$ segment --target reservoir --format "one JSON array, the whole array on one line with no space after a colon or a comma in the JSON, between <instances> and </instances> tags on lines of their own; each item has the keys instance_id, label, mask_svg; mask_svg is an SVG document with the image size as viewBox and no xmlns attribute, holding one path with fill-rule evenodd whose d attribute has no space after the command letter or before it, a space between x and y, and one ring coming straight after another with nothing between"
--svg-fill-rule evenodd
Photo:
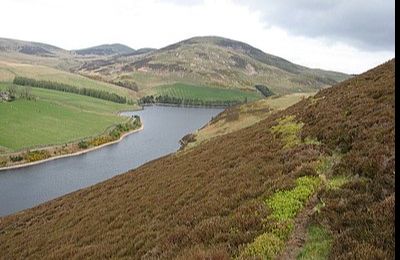
<instances>
[{"instance_id":1,"label":"reservoir","mask_svg":"<svg viewBox=\"0 0 400 260\"><path fill-rule=\"evenodd\" d=\"M127 136L119 142L85 154L58 159L27 167L12 170L0 171L0 216L4 216L39 204L77 190L100 182L139 166L147 162L176 151L179 147L179 141L183 136L200 128L223 109L213 108L193 108L150 106L140 111L124 112L125 115L139 115L144 126L143 130Z\"/></svg>"}]
</instances>

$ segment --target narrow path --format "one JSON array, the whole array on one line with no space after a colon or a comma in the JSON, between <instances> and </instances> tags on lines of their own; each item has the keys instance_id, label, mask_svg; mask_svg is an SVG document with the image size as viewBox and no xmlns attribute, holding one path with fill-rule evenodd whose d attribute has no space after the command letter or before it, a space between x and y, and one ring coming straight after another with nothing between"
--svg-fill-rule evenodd
<instances>
[{"instance_id":1,"label":"narrow path","mask_svg":"<svg viewBox=\"0 0 400 260\"><path fill-rule=\"evenodd\" d=\"M296 259L296 258L306 241L307 235L307 229L309 222L310 218L314 212L314 207L318 204L318 199L317 194L319 193L317 190L309 200L306 206L298 215L295 219L294 229L291 235L286 243L284 250L278 255L276 259L283 260L292 259Z\"/></svg>"}]
</instances>

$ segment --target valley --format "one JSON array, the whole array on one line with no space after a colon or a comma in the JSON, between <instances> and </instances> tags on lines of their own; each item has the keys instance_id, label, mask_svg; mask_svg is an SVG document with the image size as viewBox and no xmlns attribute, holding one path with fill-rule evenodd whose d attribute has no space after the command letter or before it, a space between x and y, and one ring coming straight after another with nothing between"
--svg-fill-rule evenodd
<instances>
[{"instance_id":1,"label":"valley","mask_svg":"<svg viewBox=\"0 0 400 260\"><path fill-rule=\"evenodd\" d=\"M395 192L394 119L395 63L394 59L360 75L302 99L294 105L270 114L253 124L208 140L182 152L172 153L105 181L69 194L27 210L0 219L0 248L5 258L19 257L51 257L104 258L110 255L121 258L164 258L173 259L213 258L224 259L275 258L288 256L307 259L314 258L394 259L394 218ZM225 111L219 118L229 117L229 112Z\"/></svg>"},{"instance_id":2,"label":"valley","mask_svg":"<svg viewBox=\"0 0 400 260\"><path fill-rule=\"evenodd\" d=\"M246 43L216 36L202 36L189 38L157 49L143 46L137 50L119 43L97 45L89 48L68 50L43 43L0 38L0 259L29 258L63 258L196 259L394 259L395 151L395 58L358 75L306 67L262 51Z\"/></svg>"},{"instance_id":3,"label":"valley","mask_svg":"<svg viewBox=\"0 0 400 260\"><path fill-rule=\"evenodd\" d=\"M194 37L160 49L143 48L136 50L121 44L106 44L80 50L66 50L47 44L0 38L0 91L6 91L11 88L16 88L18 93L31 92L34 100L19 98L12 102L1 102L0 163L3 167L22 163L26 161L29 153L46 148L46 155L34 156L38 159L79 151L78 142L85 142L89 138L94 139L110 132L116 125L126 122L125 118L117 116L117 112L125 110L138 110L144 104L161 104L202 107L226 107L261 100L266 92L272 95L289 95L293 93L312 93L333 83L350 77L342 73L311 69L291 63L278 57L267 54L244 43L218 37ZM263 92L256 86L262 86Z\"/></svg>"}]
</instances>

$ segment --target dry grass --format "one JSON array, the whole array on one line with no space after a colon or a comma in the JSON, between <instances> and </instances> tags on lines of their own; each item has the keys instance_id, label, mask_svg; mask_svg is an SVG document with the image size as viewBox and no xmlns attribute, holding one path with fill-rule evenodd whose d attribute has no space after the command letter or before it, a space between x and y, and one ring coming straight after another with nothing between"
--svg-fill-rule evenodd
<instances>
[{"instance_id":1,"label":"dry grass","mask_svg":"<svg viewBox=\"0 0 400 260\"><path fill-rule=\"evenodd\" d=\"M72 73L41 65L33 65L24 63L10 62L0 60L0 82L12 82L15 76L21 76L31 78L38 80L43 80L52 81L56 82L63 83L81 88L83 87L96 89L114 93L129 98L136 98L136 92L114 85L90 79L80 75Z\"/></svg>"},{"instance_id":2,"label":"dry grass","mask_svg":"<svg viewBox=\"0 0 400 260\"><path fill-rule=\"evenodd\" d=\"M315 91L310 93L297 93L280 96L276 96L263 99L242 105L229 108L224 111L217 116L209 123L194 133L194 140L186 144L185 149L194 147L217 136L225 135L250 126L266 118L272 113L286 108L298 102L303 99L314 95Z\"/></svg>"},{"instance_id":3,"label":"dry grass","mask_svg":"<svg viewBox=\"0 0 400 260\"><path fill-rule=\"evenodd\" d=\"M295 186L295 179L301 176L303 167L337 151L341 153L342 159L331 171L334 176L351 176L351 181L335 189L327 189L318 195L326 202L313 220L332 233L332 246L329 257L333 259L357 258L394 259L394 60L368 72L317 94L318 101L304 100L286 110L278 112L247 128L213 139L182 154L172 154L146 164L126 174L117 176L107 181L73 193L17 214L0 219L0 244L1 258L108 258L113 257L141 259L167 258L224 259L239 255L242 249L266 231L264 220L273 213L264 203L265 198L271 198L278 190L292 190ZM269 130L278 124L278 119L291 115L304 124L299 134L302 141L309 137L317 139L320 144L304 143L283 149L285 142Z\"/></svg>"}]
</instances>

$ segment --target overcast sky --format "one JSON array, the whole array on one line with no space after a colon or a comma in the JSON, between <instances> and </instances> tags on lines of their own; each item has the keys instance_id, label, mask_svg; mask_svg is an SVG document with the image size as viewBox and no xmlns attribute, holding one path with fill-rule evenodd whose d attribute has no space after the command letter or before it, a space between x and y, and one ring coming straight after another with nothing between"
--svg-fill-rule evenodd
<instances>
[{"instance_id":1,"label":"overcast sky","mask_svg":"<svg viewBox=\"0 0 400 260\"><path fill-rule=\"evenodd\" d=\"M215 35L243 41L268 53L282 57L292 62L310 67L334 70L350 73L360 73L394 57L395 51L395 10L395 0L237 0L82 0L1 0L0 5L2 12L0 16L0 37L48 43L67 49L77 49L107 43L122 43L136 49L146 47L159 48L195 36Z\"/></svg>"}]
</instances>

